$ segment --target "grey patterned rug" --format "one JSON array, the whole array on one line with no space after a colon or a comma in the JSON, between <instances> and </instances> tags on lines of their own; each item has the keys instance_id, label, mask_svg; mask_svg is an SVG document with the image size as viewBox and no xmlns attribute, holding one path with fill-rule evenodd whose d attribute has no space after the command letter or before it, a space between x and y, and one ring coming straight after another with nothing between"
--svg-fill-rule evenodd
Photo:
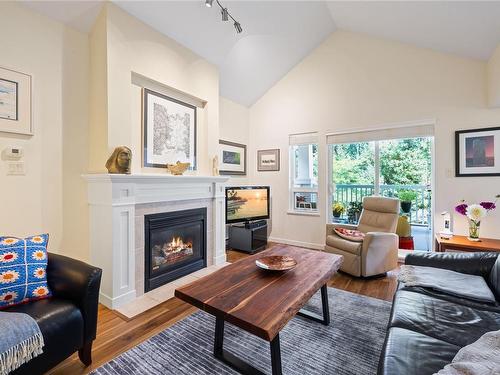
<instances>
[{"instance_id":1,"label":"grey patterned rug","mask_svg":"<svg viewBox=\"0 0 500 375\"><path fill-rule=\"evenodd\" d=\"M280 333L283 373L287 375L322 374L368 375L375 374L389 318L391 303L335 289L328 288L331 319L331 323L328 327L301 317L294 317ZM92 372L92 374L173 374L177 375L210 374L233 375L239 374L212 356L215 320L211 315L199 311L133 348ZM269 343L226 323L224 341L224 348L265 372L270 373L270 360ZM307 309L321 313L321 302L319 292L308 302Z\"/></svg>"}]
</instances>

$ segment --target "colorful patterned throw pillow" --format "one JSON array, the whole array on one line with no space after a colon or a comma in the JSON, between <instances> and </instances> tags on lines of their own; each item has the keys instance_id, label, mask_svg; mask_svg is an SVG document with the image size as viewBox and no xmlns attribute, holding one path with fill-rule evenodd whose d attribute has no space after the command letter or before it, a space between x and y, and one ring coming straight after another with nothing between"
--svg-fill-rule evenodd
<instances>
[{"instance_id":1,"label":"colorful patterned throw pillow","mask_svg":"<svg viewBox=\"0 0 500 375\"><path fill-rule=\"evenodd\" d=\"M12 237L0 237L0 309L33 300L49 297L51 293L48 287L46 274L47 262L47 254L48 234L42 234L23 239Z\"/></svg>"}]
</instances>

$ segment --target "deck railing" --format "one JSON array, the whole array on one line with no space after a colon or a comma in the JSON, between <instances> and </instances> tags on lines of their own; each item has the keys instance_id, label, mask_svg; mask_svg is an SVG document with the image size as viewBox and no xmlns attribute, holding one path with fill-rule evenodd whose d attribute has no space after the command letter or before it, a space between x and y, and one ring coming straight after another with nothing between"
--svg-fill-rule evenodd
<instances>
[{"instance_id":1,"label":"deck railing","mask_svg":"<svg viewBox=\"0 0 500 375\"><path fill-rule=\"evenodd\" d=\"M379 194L386 197L397 197L397 192L405 190L410 190L415 191L416 197L412 202L410 214L410 224L428 226L430 221L431 201L431 191L429 187L425 185L380 185ZM347 210L349 206L350 202L362 202L363 196L375 195L375 190L374 185L342 184L336 184L334 193L332 198L332 202L340 202ZM342 217L347 219L347 213L343 213Z\"/></svg>"}]
</instances>

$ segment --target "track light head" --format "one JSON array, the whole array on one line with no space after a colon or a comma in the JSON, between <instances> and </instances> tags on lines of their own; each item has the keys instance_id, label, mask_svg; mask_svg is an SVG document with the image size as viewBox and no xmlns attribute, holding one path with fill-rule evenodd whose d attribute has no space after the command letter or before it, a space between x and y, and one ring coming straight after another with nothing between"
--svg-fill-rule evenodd
<instances>
[{"instance_id":1,"label":"track light head","mask_svg":"<svg viewBox=\"0 0 500 375\"><path fill-rule=\"evenodd\" d=\"M242 28L240 24L240 23L235 21L234 24L235 30L236 28L237 33L241 33L242 32Z\"/></svg>"},{"instance_id":2,"label":"track light head","mask_svg":"<svg viewBox=\"0 0 500 375\"><path fill-rule=\"evenodd\" d=\"M226 8L222 8L221 13L222 17L222 21L228 21L229 17L228 16L228 9Z\"/></svg>"},{"instance_id":3,"label":"track light head","mask_svg":"<svg viewBox=\"0 0 500 375\"><path fill-rule=\"evenodd\" d=\"M238 34L242 32L243 30L240 23L229 13L228 8L224 7L220 2L220 0L216 0L216 4L220 7L221 11L222 21L229 21L229 17L233 22L234 20L234 26ZM205 3L206 7L212 7L213 3L214 0L205 0Z\"/></svg>"}]
</instances>

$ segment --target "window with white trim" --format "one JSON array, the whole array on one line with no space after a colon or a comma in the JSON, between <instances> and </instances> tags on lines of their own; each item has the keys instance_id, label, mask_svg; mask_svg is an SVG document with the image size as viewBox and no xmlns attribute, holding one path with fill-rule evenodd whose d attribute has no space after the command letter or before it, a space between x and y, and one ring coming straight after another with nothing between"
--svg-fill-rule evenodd
<instances>
[{"instance_id":1,"label":"window with white trim","mask_svg":"<svg viewBox=\"0 0 500 375\"><path fill-rule=\"evenodd\" d=\"M299 134L290 135L289 149L290 173L290 182L289 186L290 198L290 211L301 213L314 213L318 212L318 138L316 133Z\"/></svg>"}]
</instances>

